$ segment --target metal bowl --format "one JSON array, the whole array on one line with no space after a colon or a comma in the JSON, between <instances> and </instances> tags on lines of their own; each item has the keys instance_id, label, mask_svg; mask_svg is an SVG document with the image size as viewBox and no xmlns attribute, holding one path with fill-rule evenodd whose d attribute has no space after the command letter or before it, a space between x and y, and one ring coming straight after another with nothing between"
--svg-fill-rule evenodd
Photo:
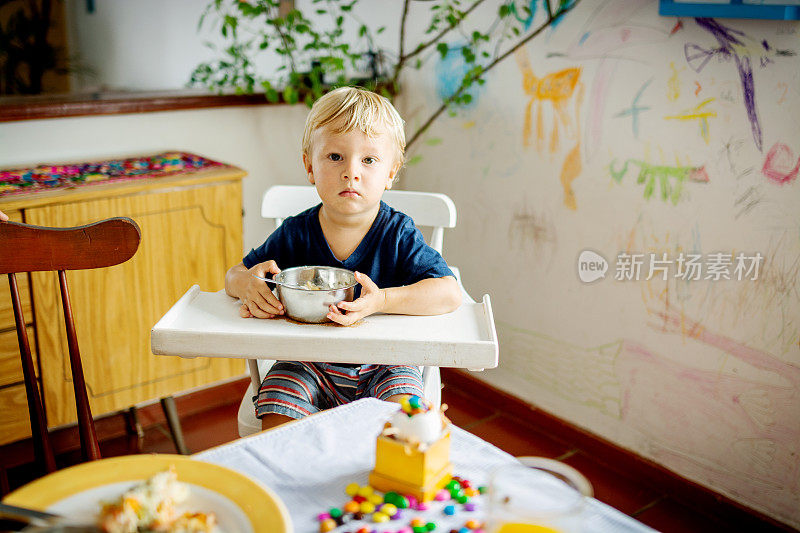
<instances>
[{"instance_id":1,"label":"metal bowl","mask_svg":"<svg viewBox=\"0 0 800 533\"><path fill-rule=\"evenodd\" d=\"M345 301L353 301L356 283L354 272L341 268L322 266L301 266L285 269L273 277L276 281L298 286L297 288L280 285L276 285L276 294L283 305L287 316L298 321L310 323L321 323L331 321L327 317L330 305ZM311 289L300 287L309 283L320 289Z\"/></svg>"}]
</instances>

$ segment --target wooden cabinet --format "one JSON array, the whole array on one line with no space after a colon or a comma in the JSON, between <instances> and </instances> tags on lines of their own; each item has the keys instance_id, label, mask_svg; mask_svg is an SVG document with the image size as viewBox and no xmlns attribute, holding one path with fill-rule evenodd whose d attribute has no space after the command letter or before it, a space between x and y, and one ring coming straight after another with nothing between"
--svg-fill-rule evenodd
<instances>
[{"instance_id":1,"label":"wooden cabinet","mask_svg":"<svg viewBox=\"0 0 800 533\"><path fill-rule=\"evenodd\" d=\"M152 355L150 348L150 329L190 286L198 283L204 291L222 290L226 269L242 260L241 178L246 173L232 166L170 177L84 187L62 192L50 191L25 198L0 199L0 208L15 219L36 225L59 227L78 226L114 216L130 217L138 223L142 232L141 246L132 260L111 268L68 272L68 282L91 407L95 416L116 411L138 404L246 374L241 360L199 358L187 359ZM76 421L67 344L57 278L55 273L31 273L25 316L38 354L49 426L55 427ZM30 435L8 286L5 279L0 286L0 409L0 445Z\"/></svg>"}]
</instances>

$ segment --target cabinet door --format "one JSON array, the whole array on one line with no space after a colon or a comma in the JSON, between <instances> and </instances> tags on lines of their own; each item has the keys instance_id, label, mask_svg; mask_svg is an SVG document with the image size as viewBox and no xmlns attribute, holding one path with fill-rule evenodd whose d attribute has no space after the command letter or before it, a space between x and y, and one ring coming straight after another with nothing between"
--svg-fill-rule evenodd
<instances>
[{"instance_id":1,"label":"cabinet door","mask_svg":"<svg viewBox=\"0 0 800 533\"><path fill-rule=\"evenodd\" d=\"M0 445L31 436L25 388L23 382L21 361L8 279L8 275L2 275L0 281L0 406L4 406L0 412ZM28 326L27 331L31 349L35 360L36 354L34 331L31 326L33 319L27 274L17 274L16 278L20 294L24 319ZM17 210L4 210L11 221L22 222L22 212Z\"/></svg>"},{"instance_id":2,"label":"cabinet door","mask_svg":"<svg viewBox=\"0 0 800 533\"><path fill-rule=\"evenodd\" d=\"M26 211L27 222L38 225L67 227L85 224L116 216L130 217L139 224L142 234L141 244L135 256L124 264L102 269L68 272L68 282L91 407L94 415L117 411L133 405L243 375L246 366L242 360L201 358L189 359L153 355L150 349L150 329L192 284L199 284L202 290L215 291L223 288L226 269L242 260L241 183L236 181L223 184L187 187L167 192L155 192L35 208ZM46 406L51 427L76 420L67 345L57 279L55 273L37 273L31 279Z\"/></svg>"}]
</instances>

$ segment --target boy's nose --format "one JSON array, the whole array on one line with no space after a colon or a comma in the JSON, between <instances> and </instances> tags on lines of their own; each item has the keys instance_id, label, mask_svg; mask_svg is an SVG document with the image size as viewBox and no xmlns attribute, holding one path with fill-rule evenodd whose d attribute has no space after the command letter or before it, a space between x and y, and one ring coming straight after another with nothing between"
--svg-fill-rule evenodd
<instances>
[{"instance_id":1,"label":"boy's nose","mask_svg":"<svg viewBox=\"0 0 800 533\"><path fill-rule=\"evenodd\" d=\"M352 179L355 180L360 180L360 172L356 164L351 164L346 167L343 175L343 179L348 180Z\"/></svg>"}]
</instances>

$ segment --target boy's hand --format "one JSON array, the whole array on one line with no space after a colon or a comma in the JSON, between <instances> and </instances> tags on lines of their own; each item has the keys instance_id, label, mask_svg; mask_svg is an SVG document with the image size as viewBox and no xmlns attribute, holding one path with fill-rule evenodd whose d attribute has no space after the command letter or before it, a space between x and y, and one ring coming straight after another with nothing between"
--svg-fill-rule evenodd
<instances>
[{"instance_id":1,"label":"boy's hand","mask_svg":"<svg viewBox=\"0 0 800 533\"><path fill-rule=\"evenodd\" d=\"M248 272L248 279L245 286L244 295L241 297L242 303L240 310L240 316L244 318L256 317L257 318L274 318L275 316L284 314L284 310L282 305L272 292L268 284L251 276L254 274L263 278L270 278L269 274L277 274L281 271L275 261L270 260L253 266Z\"/></svg>"},{"instance_id":2,"label":"boy's hand","mask_svg":"<svg viewBox=\"0 0 800 533\"><path fill-rule=\"evenodd\" d=\"M333 321L342 325L348 326L365 317L381 311L385 307L386 301L385 291L379 288L366 274L355 272L356 279L362 286L361 294L359 298L352 302L341 301L337 306L331 305L327 317ZM346 314L342 313L342 310L346 311Z\"/></svg>"}]
</instances>

